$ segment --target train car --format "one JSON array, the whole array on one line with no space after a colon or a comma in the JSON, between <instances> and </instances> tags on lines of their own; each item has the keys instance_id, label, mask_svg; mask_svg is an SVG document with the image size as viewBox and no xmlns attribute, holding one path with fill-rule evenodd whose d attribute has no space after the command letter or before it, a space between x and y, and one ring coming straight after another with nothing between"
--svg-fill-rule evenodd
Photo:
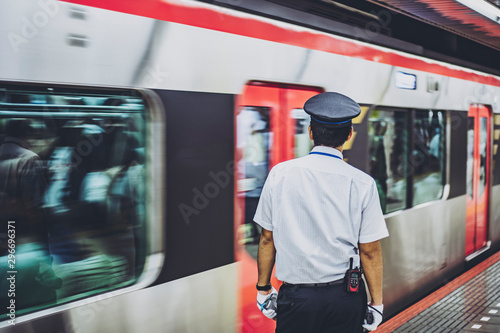
<instances>
[{"instance_id":1,"label":"train car","mask_svg":"<svg viewBox=\"0 0 500 333\"><path fill-rule=\"evenodd\" d=\"M344 152L345 161L372 175L376 181L390 236L382 241L384 261L384 302L389 316L465 269L467 263L480 255L500 248L500 169L496 167L500 130L500 77L480 71L257 14L190 0L105 1L89 0L4 0L0 5L0 145L1 289L0 331L9 332L272 332L275 324L260 313L255 304L256 252L259 231L252 220L262 186L272 165L307 154L312 146L307 137L308 115L301 109L306 99L322 91L338 91L360 103L363 113L353 121L355 134ZM6 156L12 147L23 152L21 157ZM20 175L14 183L11 172Z\"/></svg>"}]
</instances>

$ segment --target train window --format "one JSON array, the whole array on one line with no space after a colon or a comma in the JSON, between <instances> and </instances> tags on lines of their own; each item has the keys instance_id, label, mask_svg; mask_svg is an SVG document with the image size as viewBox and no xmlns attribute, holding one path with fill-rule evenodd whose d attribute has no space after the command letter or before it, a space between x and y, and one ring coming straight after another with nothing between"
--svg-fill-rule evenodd
<instances>
[{"instance_id":1,"label":"train window","mask_svg":"<svg viewBox=\"0 0 500 333\"><path fill-rule=\"evenodd\" d=\"M369 130L369 172L376 182L383 212L387 213L406 208L407 206L407 179L406 175L407 165L408 121L409 117L406 112L398 111L388 111L376 109L371 112L368 122Z\"/></svg>"},{"instance_id":2,"label":"train window","mask_svg":"<svg viewBox=\"0 0 500 333\"><path fill-rule=\"evenodd\" d=\"M15 295L15 311L17 315L130 285L137 281L143 270L146 256L145 162L147 124L145 120L146 104L141 95L133 91L104 91L73 88L7 85L1 89L0 108L0 216L4 230L0 230L0 256L1 315L5 314ZM6 276L7 272L15 272L15 294L9 294ZM15 229L7 233L7 220Z\"/></svg>"},{"instance_id":3,"label":"train window","mask_svg":"<svg viewBox=\"0 0 500 333\"><path fill-rule=\"evenodd\" d=\"M444 190L445 151L445 113L441 111L399 110L390 110L382 108L376 108L370 113L368 127L369 141L368 145L369 153L368 170L371 176L375 179L379 193L382 209L385 214L441 198ZM409 131L409 122L413 117L413 125Z\"/></svg>"},{"instance_id":4,"label":"train window","mask_svg":"<svg viewBox=\"0 0 500 333\"><path fill-rule=\"evenodd\" d=\"M416 111L413 129L414 133L414 146L410 160L414 171L413 176L413 206L423 203L441 198L444 190L444 174L445 156L444 113L440 111Z\"/></svg>"}]
</instances>

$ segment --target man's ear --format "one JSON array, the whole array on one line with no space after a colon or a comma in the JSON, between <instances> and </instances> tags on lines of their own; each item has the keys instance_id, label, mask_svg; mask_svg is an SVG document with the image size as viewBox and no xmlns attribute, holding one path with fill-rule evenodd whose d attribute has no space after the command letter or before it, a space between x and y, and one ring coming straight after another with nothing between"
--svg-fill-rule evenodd
<instances>
[{"instance_id":1,"label":"man's ear","mask_svg":"<svg viewBox=\"0 0 500 333\"><path fill-rule=\"evenodd\" d=\"M353 133L353 128L351 125L350 133L346 141L346 142L350 140L351 140Z\"/></svg>"},{"instance_id":2,"label":"man's ear","mask_svg":"<svg viewBox=\"0 0 500 333\"><path fill-rule=\"evenodd\" d=\"M314 141L311 128L311 126L310 124L308 128L309 136L310 140Z\"/></svg>"}]
</instances>

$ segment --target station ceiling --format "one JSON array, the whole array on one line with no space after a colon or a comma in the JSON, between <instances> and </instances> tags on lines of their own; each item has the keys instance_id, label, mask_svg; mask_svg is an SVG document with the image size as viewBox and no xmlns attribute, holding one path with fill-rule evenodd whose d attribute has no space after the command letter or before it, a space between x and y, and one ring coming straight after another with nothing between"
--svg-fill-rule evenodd
<instances>
[{"instance_id":1,"label":"station ceiling","mask_svg":"<svg viewBox=\"0 0 500 333\"><path fill-rule=\"evenodd\" d=\"M411 17L432 25L436 26L480 43L492 48L500 50L500 17L495 14L496 22L492 19L486 17L456 0L415 0L411 1L391 0L365 0ZM500 0L487 0L492 5L496 7L500 12ZM483 2L484 0L472 0L476 2Z\"/></svg>"},{"instance_id":2,"label":"station ceiling","mask_svg":"<svg viewBox=\"0 0 500 333\"><path fill-rule=\"evenodd\" d=\"M268 17L379 45L426 57L480 70L500 76L500 0L250 0L198 0L257 14ZM489 6L492 12L499 10L497 16L489 18L462 3L468 3L472 8L478 4Z\"/></svg>"}]
</instances>

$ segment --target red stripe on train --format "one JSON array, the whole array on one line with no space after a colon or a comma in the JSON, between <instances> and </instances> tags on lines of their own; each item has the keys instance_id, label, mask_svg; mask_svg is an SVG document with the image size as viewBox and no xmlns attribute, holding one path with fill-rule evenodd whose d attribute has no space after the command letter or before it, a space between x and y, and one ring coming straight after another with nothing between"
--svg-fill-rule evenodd
<instances>
[{"instance_id":1,"label":"red stripe on train","mask_svg":"<svg viewBox=\"0 0 500 333\"><path fill-rule=\"evenodd\" d=\"M500 86L500 79L492 75L482 74L440 64L430 62L423 59L418 59L388 50L381 50L366 44L354 41L341 39L325 33L291 29L255 18L234 16L227 12L202 6L196 3L191 4L168 2L164 0L64 0L66 2L105 9L125 13L213 30L296 46L363 59L370 61L432 73L496 86Z\"/></svg>"}]
</instances>

